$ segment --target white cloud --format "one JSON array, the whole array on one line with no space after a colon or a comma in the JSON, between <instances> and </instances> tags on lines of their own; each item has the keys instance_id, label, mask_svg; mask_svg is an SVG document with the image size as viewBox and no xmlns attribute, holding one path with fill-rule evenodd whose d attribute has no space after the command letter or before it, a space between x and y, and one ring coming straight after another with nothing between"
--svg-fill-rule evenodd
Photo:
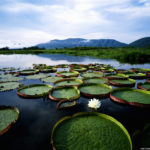
<instances>
[{"instance_id":1,"label":"white cloud","mask_svg":"<svg viewBox=\"0 0 150 150\"><path fill-rule=\"evenodd\" d=\"M112 38L117 39L124 42L131 42L137 39L137 37L142 37L148 34L143 31L143 33L137 31L133 31L134 26L140 18L146 17L150 17L150 6L148 0L137 0L138 3L143 3L143 5L139 6L131 4L131 0L95 0L64 0L60 3L47 4L43 5L37 5L32 3L22 2L18 0L10 1L10 3L0 6L0 10L6 13L6 12L16 20L15 24L11 24L6 31L5 27L1 26L1 29L4 34L0 34L0 47L1 47L7 44L12 47L16 43L25 43L21 45L29 46L39 43L48 41L52 39L57 38L61 39L73 37L95 38ZM24 17L29 22L23 22ZM34 21L31 19L38 18ZM20 45L15 45L15 47L20 46ZM23 20L21 24L20 19ZM30 19L27 19L29 15ZM7 30L11 28L13 30Z\"/></svg>"},{"instance_id":2,"label":"white cloud","mask_svg":"<svg viewBox=\"0 0 150 150\"><path fill-rule=\"evenodd\" d=\"M0 47L3 47L8 46L12 48L22 47L31 46L41 43L49 41L56 38L60 38L60 39L64 38L64 37L52 35L48 33L36 30L24 29L9 29L11 30L0 31L1 35L0 33Z\"/></svg>"}]
</instances>

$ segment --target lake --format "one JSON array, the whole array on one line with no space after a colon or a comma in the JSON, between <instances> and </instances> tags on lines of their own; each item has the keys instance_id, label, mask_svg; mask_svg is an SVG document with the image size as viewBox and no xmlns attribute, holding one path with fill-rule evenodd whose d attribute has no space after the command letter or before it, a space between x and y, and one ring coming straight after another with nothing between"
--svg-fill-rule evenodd
<instances>
[{"instance_id":1,"label":"lake","mask_svg":"<svg viewBox=\"0 0 150 150\"><path fill-rule=\"evenodd\" d=\"M17 123L6 133L0 137L0 145L2 149L9 150L47 150L51 149L50 141L51 133L53 127L57 121L63 117L72 115L78 112L88 112L92 110L87 107L89 99L81 97L77 100L77 106L63 110L57 110L56 106L57 103L47 98L29 99L24 99L18 96L16 93L17 90L7 92L0 92L0 105L7 105L19 107L18 108L20 112L20 117ZM150 68L150 63L137 65L125 64L121 64L115 60L109 59L98 59L90 57L86 57L63 55L59 54L55 55L41 54L39 55L0 55L0 68L9 67L26 68L33 67L32 64L45 64L49 65L66 64L78 63L81 64L97 63L104 64L109 64L119 69L127 69L135 67ZM123 124L129 132L131 136L135 130L141 128L148 122L150 122L149 115L150 117L150 109L146 109L125 105L118 104L113 102L109 98L101 100L102 104L100 108L96 111L110 115L115 118ZM35 79L37 80L27 80L22 76L20 76L24 78L21 83L25 85L38 83L43 84L41 80ZM137 80L137 83L146 81L145 80ZM54 77L55 73L49 73ZM57 70L62 70L61 68Z\"/></svg>"}]
</instances>

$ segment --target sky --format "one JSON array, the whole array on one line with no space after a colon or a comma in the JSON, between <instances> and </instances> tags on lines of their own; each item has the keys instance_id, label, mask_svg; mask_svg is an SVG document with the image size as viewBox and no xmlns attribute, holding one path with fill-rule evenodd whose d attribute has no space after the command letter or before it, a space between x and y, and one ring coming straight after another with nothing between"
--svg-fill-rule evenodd
<instances>
[{"instance_id":1,"label":"sky","mask_svg":"<svg viewBox=\"0 0 150 150\"><path fill-rule=\"evenodd\" d=\"M121 42L130 43L140 38L146 37L150 36L150 0L0 0L0 47L4 47L7 46L11 48L24 47L32 46L40 43L44 43L54 39L80 38L91 39L115 39Z\"/></svg>"}]
</instances>

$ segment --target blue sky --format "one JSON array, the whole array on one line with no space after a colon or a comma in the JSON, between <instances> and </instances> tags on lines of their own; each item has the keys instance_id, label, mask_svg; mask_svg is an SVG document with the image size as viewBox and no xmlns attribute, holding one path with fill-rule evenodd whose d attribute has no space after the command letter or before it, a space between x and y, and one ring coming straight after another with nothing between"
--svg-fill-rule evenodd
<instances>
[{"instance_id":1,"label":"blue sky","mask_svg":"<svg viewBox=\"0 0 150 150\"><path fill-rule=\"evenodd\" d=\"M140 38L150 36L150 0L41 0L0 0L0 47L8 46L11 47L18 47L31 46L40 43L46 42L55 39L77 38L96 39L106 38L118 40L122 42L129 43Z\"/></svg>"}]
</instances>

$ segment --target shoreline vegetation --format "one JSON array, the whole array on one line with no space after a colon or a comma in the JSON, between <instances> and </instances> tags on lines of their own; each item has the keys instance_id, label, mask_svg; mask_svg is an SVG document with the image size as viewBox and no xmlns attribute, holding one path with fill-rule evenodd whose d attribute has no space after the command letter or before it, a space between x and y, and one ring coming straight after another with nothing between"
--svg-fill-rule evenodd
<instances>
[{"instance_id":1,"label":"shoreline vegetation","mask_svg":"<svg viewBox=\"0 0 150 150\"><path fill-rule=\"evenodd\" d=\"M35 47L24 48L20 49L9 49L8 47L0 49L0 54L64 54L76 56L89 56L102 59L102 58L115 59L121 63L140 64L145 63L149 63L150 61L150 47L146 48L142 48L126 47L116 48L110 47L106 48L98 47L76 47L72 48L56 49L49 49L39 48L35 46Z\"/></svg>"}]
</instances>

